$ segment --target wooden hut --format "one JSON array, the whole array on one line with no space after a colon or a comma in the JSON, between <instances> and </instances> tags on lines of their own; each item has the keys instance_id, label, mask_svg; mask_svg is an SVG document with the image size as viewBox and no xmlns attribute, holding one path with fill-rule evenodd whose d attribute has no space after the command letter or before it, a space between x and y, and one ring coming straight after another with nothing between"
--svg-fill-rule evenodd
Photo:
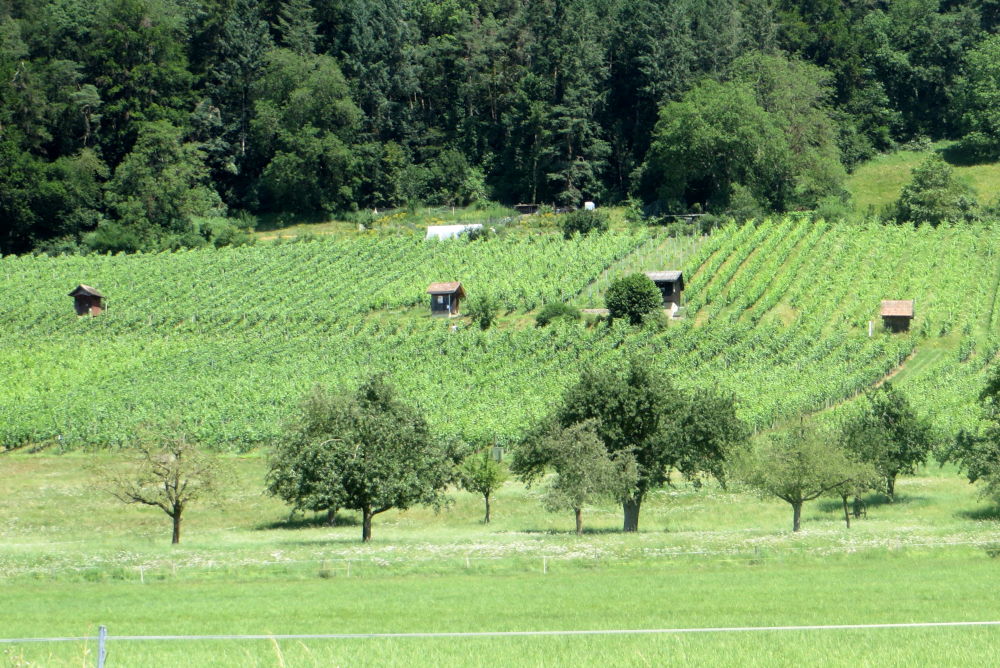
<instances>
[{"instance_id":1,"label":"wooden hut","mask_svg":"<svg viewBox=\"0 0 1000 668\"><path fill-rule=\"evenodd\" d=\"M683 271L659 271L657 272L645 272L645 275L650 278L660 291L665 309L670 309L674 311L682 305L682 292L684 288Z\"/></svg>"},{"instance_id":2,"label":"wooden hut","mask_svg":"<svg viewBox=\"0 0 1000 668\"><path fill-rule=\"evenodd\" d=\"M525 215L531 215L537 213L539 209L539 205L532 203L519 203L515 204L513 208L520 214Z\"/></svg>"},{"instance_id":3,"label":"wooden hut","mask_svg":"<svg viewBox=\"0 0 1000 668\"><path fill-rule=\"evenodd\" d=\"M466 297L460 282L431 283L427 290L431 300L430 304L432 315L443 315L454 316L459 314L459 308L460 300Z\"/></svg>"},{"instance_id":4,"label":"wooden hut","mask_svg":"<svg viewBox=\"0 0 1000 668\"><path fill-rule=\"evenodd\" d=\"M103 294L94 288L86 285L81 284L68 295L74 298L75 311L78 316L89 315L95 316L101 313L105 307L103 302L104 298Z\"/></svg>"},{"instance_id":5,"label":"wooden hut","mask_svg":"<svg viewBox=\"0 0 1000 668\"><path fill-rule=\"evenodd\" d=\"M914 316L914 300L882 300L881 305L880 314L883 320L884 327L889 331L896 332L907 331Z\"/></svg>"}]
</instances>

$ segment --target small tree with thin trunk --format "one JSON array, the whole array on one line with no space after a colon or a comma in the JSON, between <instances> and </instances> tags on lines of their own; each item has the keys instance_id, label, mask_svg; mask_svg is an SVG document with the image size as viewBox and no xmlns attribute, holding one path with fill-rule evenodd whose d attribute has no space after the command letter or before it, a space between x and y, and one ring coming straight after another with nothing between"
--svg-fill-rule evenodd
<instances>
[{"instance_id":1,"label":"small tree with thin trunk","mask_svg":"<svg viewBox=\"0 0 1000 668\"><path fill-rule=\"evenodd\" d=\"M495 460L491 457L489 447L480 452L474 453L464 459L458 470L460 487L469 492L481 494L484 498L485 508L484 523L488 524L491 520L491 498L494 492L499 489L506 480L508 476L507 468L500 462Z\"/></svg>"},{"instance_id":2,"label":"small tree with thin trunk","mask_svg":"<svg viewBox=\"0 0 1000 668\"><path fill-rule=\"evenodd\" d=\"M626 451L610 455L596 431L596 424L593 419L562 428L554 424L534 438L529 438L515 454L512 469L529 485L541 478L549 466L555 473L543 495L543 505L550 511L573 510L577 534L583 534L582 508L586 505L602 498L620 498L635 486L638 475L634 457Z\"/></svg>"},{"instance_id":3,"label":"small tree with thin trunk","mask_svg":"<svg viewBox=\"0 0 1000 668\"><path fill-rule=\"evenodd\" d=\"M845 472L850 478L830 490L830 495L841 500L842 507L846 528L850 529L852 515L857 518L861 516L864 505L861 496L870 490L874 489L878 486L880 479L871 463L860 461L849 452L844 452L848 460L848 465ZM854 500L853 509L849 503L851 496Z\"/></svg>"},{"instance_id":4,"label":"small tree with thin trunk","mask_svg":"<svg viewBox=\"0 0 1000 668\"><path fill-rule=\"evenodd\" d=\"M884 481L886 493L890 502L895 501L895 485L898 475L914 474L917 466L925 463L933 447L932 429L926 421L917 416L905 395L896 390L891 383L887 382L876 388L867 392L858 413L843 423L841 439L844 447L863 461L870 462Z\"/></svg>"},{"instance_id":5,"label":"small tree with thin trunk","mask_svg":"<svg viewBox=\"0 0 1000 668\"><path fill-rule=\"evenodd\" d=\"M803 504L835 489L851 480L853 463L833 439L826 438L811 425L803 425L789 433L770 435L761 438L753 449L747 451L735 467L738 477L763 496L774 496L791 504L793 512L793 532L801 530L801 513Z\"/></svg>"},{"instance_id":6,"label":"small tree with thin trunk","mask_svg":"<svg viewBox=\"0 0 1000 668\"><path fill-rule=\"evenodd\" d=\"M172 544L180 543L182 515L192 502L215 494L219 487L223 472L218 457L201 451L188 435L180 433L173 436L145 437L137 443L130 458L121 466L101 471L102 487L125 504L140 504L160 508L172 521Z\"/></svg>"}]
</instances>

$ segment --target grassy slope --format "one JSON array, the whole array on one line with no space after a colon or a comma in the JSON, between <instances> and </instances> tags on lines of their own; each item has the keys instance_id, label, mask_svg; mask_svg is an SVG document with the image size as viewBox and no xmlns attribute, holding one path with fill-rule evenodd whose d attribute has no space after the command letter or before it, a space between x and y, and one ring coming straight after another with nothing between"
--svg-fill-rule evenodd
<instances>
[{"instance_id":1,"label":"grassy slope","mask_svg":"<svg viewBox=\"0 0 1000 668\"><path fill-rule=\"evenodd\" d=\"M864 213L870 210L877 212L897 199L904 185L910 181L912 170L926 158L928 151L899 151L880 156L857 167L846 182L846 189L851 193L857 212ZM973 165L964 164L953 155L954 147L953 142L937 142L931 150L940 152L954 165L957 176L973 187L981 204L995 201L1000 190L1000 163Z\"/></svg>"}]
</instances>

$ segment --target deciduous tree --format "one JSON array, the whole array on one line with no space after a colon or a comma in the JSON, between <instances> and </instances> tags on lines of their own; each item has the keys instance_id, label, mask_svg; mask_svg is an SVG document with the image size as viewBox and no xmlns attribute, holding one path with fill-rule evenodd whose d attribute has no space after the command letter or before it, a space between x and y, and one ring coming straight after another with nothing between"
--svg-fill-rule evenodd
<instances>
[{"instance_id":1,"label":"deciduous tree","mask_svg":"<svg viewBox=\"0 0 1000 668\"><path fill-rule=\"evenodd\" d=\"M515 453L512 469L529 485L541 478L549 467L556 473L545 490L543 503L549 511L570 510L574 512L577 535L583 534L582 510L584 506L602 498L620 499L634 488L638 474L634 459L629 451L622 451L611 455L596 432L596 421L588 420L563 428L553 423L525 441Z\"/></svg>"},{"instance_id":2,"label":"deciduous tree","mask_svg":"<svg viewBox=\"0 0 1000 668\"><path fill-rule=\"evenodd\" d=\"M605 295L605 304L612 319L627 319L631 325L640 324L645 316L662 308L662 297L658 288L647 276L641 273L635 273L624 277L616 279L609 285Z\"/></svg>"},{"instance_id":3,"label":"deciduous tree","mask_svg":"<svg viewBox=\"0 0 1000 668\"><path fill-rule=\"evenodd\" d=\"M458 483L464 490L482 495L484 499L485 509L484 523L488 524L491 520L491 497L503 484L507 479L507 469L503 463L492 458L489 447L479 452L473 453L466 457L459 468Z\"/></svg>"},{"instance_id":4,"label":"deciduous tree","mask_svg":"<svg viewBox=\"0 0 1000 668\"><path fill-rule=\"evenodd\" d=\"M295 485L301 490L301 503L321 502L359 511L362 515L362 541L371 541L373 516L394 508L403 509L419 503L439 504L443 501L443 490L452 481L458 457L451 446L434 437L419 412L399 399L393 387L380 375L365 380L354 393L333 395L318 390L304 403L302 412L289 437L272 459L269 481L278 481L275 492L296 502ZM288 448L287 456L279 451ZM280 467L292 472L287 475Z\"/></svg>"},{"instance_id":5,"label":"deciduous tree","mask_svg":"<svg viewBox=\"0 0 1000 668\"><path fill-rule=\"evenodd\" d=\"M735 414L735 405L731 397L720 396L704 391L691 396L676 390L664 375L656 372L647 361L634 358L622 369L608 367L583 371L579 381L568 389L555 413L555 422L563 428L594 419L594 430L611 457L629 456L635 460L636 474L634 486L622 495L624 531L637 531L641 504L647 492L669 482L672 470L694 478L705 473L721 476L722 466L733 446L743 440L745 428Z\"/></svg>"},{"instance_id":6,"label":"deciduous tree","mask_svg":"<svg viewBox=\"0 0 1000 668\"><path fill-rule=\"evenodd\" d=\"M925 462L933 446L932 432L928 423L917 416L906 397L893 387L891 383L887 382L867 393L858 414L846 420L842 428L842 437L845 447L863 461L870 462L878 474L885 482L885 491L891 502L894 498L896 478L900 475L913 474L917 466Z\"/></svg>"},{"instance_id":7,"label":"deciduous tree","mask_svg":"<svg viewBox=\"0 0 1000 668\"><path fill-rule=\"evenodd\" d=\"M141 504L159 508L172 519L172 544L180 543L182 515L191 503L216 493L224 474L218 458L202 451L188 435L179 432L171 435L146 435L137 443L123 465L99 472L102 487L125 504Z\"/></svg>"},{"instance_id":8,"label":"deciduous tree","mask_svg":"<svg viewBox=\"0 0 1000 668\"><path fill-rule=\"evenodd\" d=\"M741 480L765 496L774 496L791 504L793 512L793 532L801 530L801 513L803 504L849 482L854 474L852 463L844 451L838 448L835 440L823 435L813 425L804 425L789 432L761 437L752 449L742 455L734 469Z\"/></svg>"}]
</instances>

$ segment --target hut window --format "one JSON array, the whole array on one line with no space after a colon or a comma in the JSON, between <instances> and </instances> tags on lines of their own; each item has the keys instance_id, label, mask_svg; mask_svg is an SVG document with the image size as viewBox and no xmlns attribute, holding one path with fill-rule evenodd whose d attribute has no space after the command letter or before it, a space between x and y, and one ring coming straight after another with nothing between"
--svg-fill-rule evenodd
<instances>
[{"instance_id":1,"label":"hut window","mask_svg":"<svg viewBox=\"0 0 1000 668\"><path fill-rule=\"evenodd\" d=\"M438 304L442 304L444 303L444 299L443 295L438 295L437 298L437 302Z\"/></svg>"}]
</instances>

